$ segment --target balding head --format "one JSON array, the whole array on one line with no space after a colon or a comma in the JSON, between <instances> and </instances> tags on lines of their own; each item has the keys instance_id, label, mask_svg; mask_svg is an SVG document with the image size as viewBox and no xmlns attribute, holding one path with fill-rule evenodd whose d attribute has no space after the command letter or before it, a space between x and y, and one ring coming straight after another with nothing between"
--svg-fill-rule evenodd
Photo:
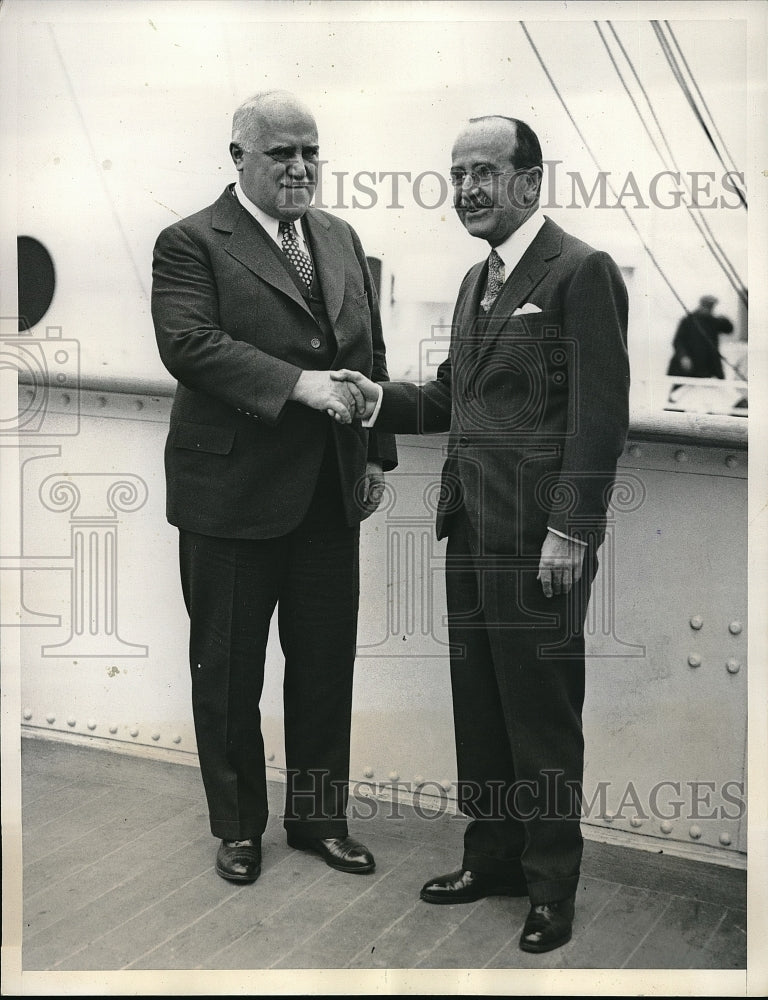
<instances>
[{"instance_id":1,"label":"balding head","mask_svg":"<svg viewBox=\"0 0 768 1000\"><path fill-rule=\"evenodd\" d=\"M238 144L245 150L253 149L260 130L270 127L275 124L283 124L287 121L301 121L304 125L309 124L316 130L315 119L307 105L289 91L276 89L258 92L242 103L234 112L232 126L232 142Z\"/></svg>"},{"instance_id":2,"label":"balding head","mask_svg":"<svg viewBox=\"0 0 768 1000\"><path fill-rule=\"evenodd\" d=\"M537 210L542 173L541 149L537 138L528 125L520 120L497 115L471 119L459 134L453 146L451 173L454 185L454 204L462 222L471 235L487 240L493 246L499 246Z\"/></svg>"},{"instance_id":3,"label":"balding head","mask_svg":"<svg viewBox=\"0 0 768 1000\"><path fill-rule=\"evenodd\" d=\"M248 198L271 217L287 221L300 218L309 206L316 186L319 155L317 128L314 117L305 104L288 91L274 90L256 93L234 112L230 151L240 178L241 187Z\"/></svg>"}]
</instances>

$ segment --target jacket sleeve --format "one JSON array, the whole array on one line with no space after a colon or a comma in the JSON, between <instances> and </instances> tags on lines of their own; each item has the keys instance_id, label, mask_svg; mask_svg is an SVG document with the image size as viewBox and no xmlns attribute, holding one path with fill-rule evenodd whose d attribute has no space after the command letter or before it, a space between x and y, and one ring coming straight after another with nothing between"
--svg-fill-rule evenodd
<instances>
[{"instance_id":1,"label":"jacket sleeve","mask_svg":"<svg viewBox=\"0 0 768 1000\"><path fill-rule=\"evenodd\" d=\"M355 231L351 230L355 253L363 274L371 321L373 359L371 377L374 382L381 383L389 382L384 339L377 293L361 242ZM378 428L369 430L367 460L380 463L385 472L397 466L397 451L394 435Z\"/></svg>"},{"instance_id":2,"label":"jacket sleeve","mask_svg":"<svg viewBox=\"0 0 768 1000\"><path fill-rule=\"evenodd\" d=\"M299 367L265 353L251 344L232 338L219 325L218 292L207 249L181 225L174 225L163 231L157 239L153 256L152 313L160 356L165 367L182 384L191 389L204 392L223 403L272 425L278 421L301 372Z\"/></svg>"},{"instance_id":3,"label":"jacket sleeve","mask_svg":"<svg viewBox=\"0 0 768 1000\"><path fill-rule=\"evenodd\" d=\"M436 378L420 386L409 382L389 382L383 386L383 401L376 423L380 429L403 434L425 434L442 432L449 430L451 422L452 392L452 372L450 354L438 368Z\"/></svg>"},{"instance_id":4,"label":"jacket sleeve","mask_svg":"<svg viewBox=\"0 0 768 1000\"><path fill-rule=\"evenodd\" d=\"M580 263L565 289L562 311L565 341L571 345L572 357L569 385L572 401L573 425L566 434L559 480L550 495L552 502L548 523L550 527L576 538L584 538L592 532L602 530L618 461L625 444L629 421L629 366L627 348L628 302L626 288L618 268L608 254L596 251Z\"/></svg>"}]
</instances>

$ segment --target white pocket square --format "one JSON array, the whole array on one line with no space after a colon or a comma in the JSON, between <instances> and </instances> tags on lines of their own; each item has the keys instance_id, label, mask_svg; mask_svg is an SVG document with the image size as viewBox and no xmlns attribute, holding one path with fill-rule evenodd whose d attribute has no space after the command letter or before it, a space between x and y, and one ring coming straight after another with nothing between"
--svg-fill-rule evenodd
<instances>
[{"instance_id":1,"label":"white pocket square","mask_svg":"<svg viewBox=\"0 0 768 1000\"><path fill-rule=\"evenodd\" d=\"M512 316L534 313L538 313L542 311L541 308L532 303L529 302L513 311Z\"/></svg>"}]
</instances>

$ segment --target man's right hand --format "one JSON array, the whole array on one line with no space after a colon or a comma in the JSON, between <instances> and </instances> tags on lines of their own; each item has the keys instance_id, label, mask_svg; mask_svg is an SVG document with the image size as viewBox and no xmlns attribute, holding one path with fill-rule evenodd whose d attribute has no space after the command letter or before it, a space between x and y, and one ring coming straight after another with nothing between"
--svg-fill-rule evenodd
<instances>
[{"instance_id":1,"label":"man's right hand","mask_svg":"<svg viewBox=\"0 0 768 1000\"><path fill-rule=\"evenodd\" d=\"M351 390L356 393L355 398L357 409L357 416L364 420L371 417L378 401L380 390L377 384L359 372L346 369L330 372L331 379L339 384L346 385Z\"/></svg>"},{"instance_id":2,"label":"man's right hand","mask_svg":"<svg viewBox=\"0 0 768 1000\"><path fill-rule=\"evenodd\" d=\"M365 409L366 404L363 394L353 381L338 380L336 372L304 370L300 375L289 398L312 408L325 411L340 423L350 423L358 410Z\"/></svg>"}]
</instances>

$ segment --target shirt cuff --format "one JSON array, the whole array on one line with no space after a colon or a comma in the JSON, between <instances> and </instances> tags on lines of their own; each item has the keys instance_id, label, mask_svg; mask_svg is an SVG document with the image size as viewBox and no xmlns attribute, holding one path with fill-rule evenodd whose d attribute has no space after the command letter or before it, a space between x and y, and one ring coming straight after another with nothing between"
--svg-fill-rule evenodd
<instances>
[{"instance_id":1,"label":"shirt cuff","mask_svg":"<svg viewBox=\"0 0 768 1000\"><path fill-rule=\"evenodd\" d=\"M587 548L587 543L582 540L575 538L564 533L556 529L554 529L548 526L548 531L549 531L559 536Z\"/></svg>"},{"instance_id":2,"label":"shirt cuff","mask_svg":"<svg viewBox=\"0 0 768 1000\"><path fill-rule=\"evenodd\" d=\"M378 400L370 417L361 421L362 428L369 428L373 427L379 414L383 398L383 390L381 386L377 384L378 396Z\"/></svg>"}]
</instances>

